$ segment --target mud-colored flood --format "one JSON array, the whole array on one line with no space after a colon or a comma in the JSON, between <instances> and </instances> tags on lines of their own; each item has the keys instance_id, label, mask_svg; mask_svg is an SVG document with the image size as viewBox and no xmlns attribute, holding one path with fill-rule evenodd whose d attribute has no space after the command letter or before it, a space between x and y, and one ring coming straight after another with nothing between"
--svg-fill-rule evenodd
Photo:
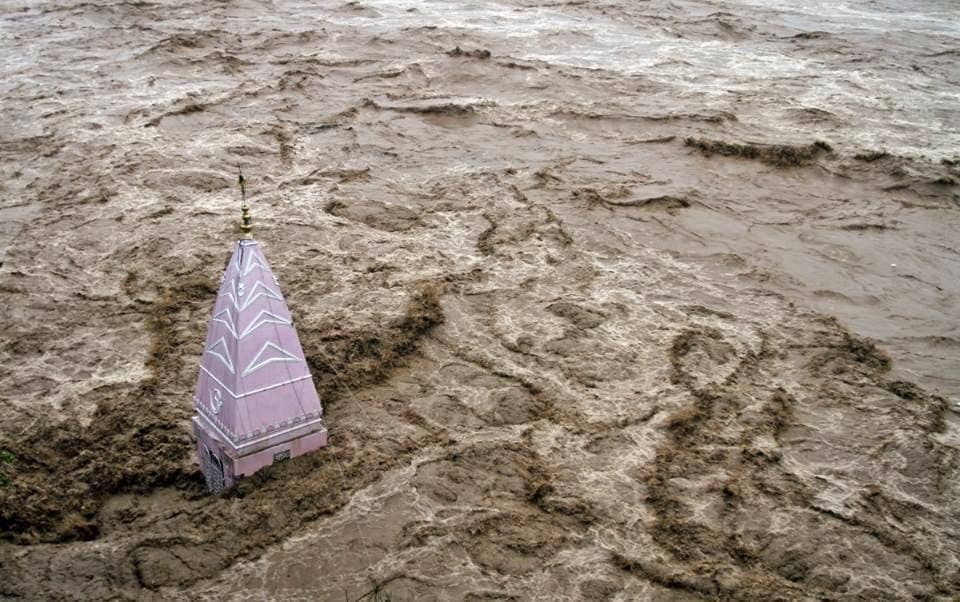
<instances>
[{"instance_id":1,"label":"mud-colored flood","mask_svg":"<svg viewBox=\"0 0 960 602\"><path fill-rule=\"evenodd\" d=\"M0 10L0 295L0 597L29 599L392 600L955 600L960 593L960 111L960 11L953 2L684 0L639 2L411 1L277 2L7 2ZM197 367L217 283L238 226L237 165L252 195L255 230L287 296L326 411L332 445L257 474L220 498L205 494L188 427Z\"/></svg>"}]
</instances>

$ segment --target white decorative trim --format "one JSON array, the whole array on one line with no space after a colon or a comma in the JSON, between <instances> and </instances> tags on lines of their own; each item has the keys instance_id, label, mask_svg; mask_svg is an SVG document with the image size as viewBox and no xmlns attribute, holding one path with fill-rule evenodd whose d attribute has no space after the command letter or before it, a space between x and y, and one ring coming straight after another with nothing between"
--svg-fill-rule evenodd
<instances>
[{"instance_id":1,"label":"white decorative trim","mask_svg":"<svg viewBox=\"0 0 960 602\"><path fill-rule=\"evenodd\" d=\"M313 420L300 423L280 431L272 432L257 439L244 442L241 446L236 446L237 449L248 447L275 437L281 435L297 430L309 425L323 422L325 419L321 416Z\"/></svg>"},{"instance_id":2,"label":"white decorative trim","mask_svg":"<svg viewBox=\"0 0 960 602\"><path fill-rule=\"evenodd\" d=\"M262 296L282 302L283 298L280 293L271 289L261 281L257 280L251 290L250 295L239 309L242 311L246 310L252 303ZM257 291L258 288L262 288L264 290Z\"/></svg>"},{"instance_id":3,"label":"white decorative trim","mask_svg":"<svg viewBox=\"0 0 960 602\"><path fill-rule=\"evenodd\" d=\"M291 326L292 322L267 310L261 310L259 314L250 322L238 339L243 339L261 326L268 324L278 324L287 326ZM262 320L260 318L265 315L268 316Z\"/></svg>"},{"instance_id":4,"label":"white decorative trim","mask_svg":"<svg viewBox=\"0 0 960 602\"><path fill-rule=\"evenodd\" d=\"M243 397L252 395L267 391L278 387L308 379L312 376L308 374L303 376L292 379L257 389L252 391L240 394L238 397Z\"/></svg>"},{"instance_id":5,"label":"white decorative trim","mask_svg":"<svg viewBox=\"0 0 960 602\"><path fill-rule=\"evenodd\" d=\"M236 297L232 291L228 291L220 294L219 297L229 297L230 301L231 301L234 308L240 311L240 307L237 301Z\"/></svg>"},{"instance_id":6,"label":"white decorative trim","mask_svg":"<svg viewBox=\"0 0 960 602\"><path fill-rule=\"evenodd\" d=\"M249 292L249 296L244 299L242 305L237 299L247 294L245 291L240 290L238 295L235 295L233 291L227 291L218 295L220 297L228 297L234 307L238 312L242 312L251 306L259 297L264 297L278 301L283 302L283 296L277 291L272 289L262 282L257 280ZM258 291L258 288L263 289Z\"/></svg>"},{"instance_id":7,"label":"white decorative trim","mask_svg":"<svg viewBox=\"0 0 960 602\"><path fill-rule=\"evenodd\" d=\"M235 399L238 399L267 391L276 388L311 378L310 374L305 375L263 387L252 391L236 394L207 369L201 365L200 368L204 372L229 394Z\"/></svg>"},{"instance_id":8,"label":"white decorative trim","mask_svg":"<svg viewBox=\"0 0 960 602\"><path fill-rule=\"evenodd\" d=\"M204 417L209 424L217 425L218 432L222 434L229 434L228 436L232 438L240 438L236 435L230 434L231 430L220 420L219 416L215 415L211 416L208 412L205 407L198 406L198 411L196 415Z\"/></svg>"},{"instance_id":9,"label":"white decorative trim","mask_svg":"<svg viewBox=\"0 0 960 602\"><path fill-rule=\"evenodd\" d=\"M304 361L271 341L267 341L261 348L244 371L241 376L245 377L266 365L275 362L297 362ZM284 357L273 357L258 362L259 358L270 348L275 349L281 353Z\"/></svg>"},{"instance_id":10,"label":"white decorative trim","mask_svg":"<svg viewBox=\"0 0 960 602\"><path fill-rule=\"evenodd\" d=\"M248 256L248 259L241 275L243 277L247 276L254 268L259 267L265 272L269 272L269 269L266 264L264 259L258 255L255 251L251 251Z\"/></svg>"},{"instance_id":11,"label":"white decorative trim","mask_svg":"<svg viewBox=\"0 0 960 602\"><path fill-rule=\"evenodd\" d=\"M233 392L228 386L221 381L209 370L201 364L200 369L204 372L213 380L224 389L229 394L236 400L239 396Z\"/></svg>"},{"instance_id":12,"label":"white decorative trim","mask_svg":"<svg viewBox=\"0 0 960 602\"><path fill-rule=\"evenodd\" d=\"M230 445L235 449L239 449L237 445L235 445L233 441L234 437L228 435L222 430L203 413L198 413L196 416L203 419L204 422L213 430L217 433Z\"/></svg>"},{"instance_id":13,"label":"white decorative trim","mask_svg":"<svg viewBox=\"0 0 960 602\"><path fill-rule=\"evenodd\" d=\"M224 337L222 337L216 342L206 349L207 352L219 358L229 370L231 374L235 373L234 367L231 359L229 353ZM223 348L224 354L219 353L213 349L221 345Z\"/></svg>"},{"instance_id":14,"label":"white decorative trim","mask_svg":"<svg viewBox=\"0 0 960 602\"><path fill-rule=\"evenodd\" d=\"M306 426L318 423L322 423L324 420L322 416L313 420L300 423L286 429L279 431L273 432L253 440L244 442L243 444L238 445L234 443L233 438L229 436L218 427L204 414L197 414L197 416L202 417L207 424L230 444L235 450L239 451L243 449L270 439L279 435L282 435L300 429Z\"/></svg>"},{"instance_id":15,"label":"white decorative trim","mask_svg":"<svg viewBox=\"0 0 960 602\"><path fill-rule=\"evenodd\" d=\"M212 318L212 322L219 322L225 325L234 338L237 338L236 326L228 307L219 312L215 313ZM218 317L226 313L228 319L226 320Z\"/></svg>"}]
</instances>

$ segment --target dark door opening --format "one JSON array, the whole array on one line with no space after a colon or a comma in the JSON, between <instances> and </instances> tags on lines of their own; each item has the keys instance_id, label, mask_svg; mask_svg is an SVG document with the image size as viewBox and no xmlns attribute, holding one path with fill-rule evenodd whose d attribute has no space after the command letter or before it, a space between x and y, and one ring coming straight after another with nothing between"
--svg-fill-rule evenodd
<instances>
[{"instance_id":1,"label":"dark door opening","mask_svg":"<svg viewBox=\"0 0 960 602\"><path fill-rule=\"evenodd\" d=\"M224 479L223 464L219 457L210 450L206 448L206 453L204 457L204 473L208 489L214 493L218 493L224 489Z\"/></svg>"}]
</instances>

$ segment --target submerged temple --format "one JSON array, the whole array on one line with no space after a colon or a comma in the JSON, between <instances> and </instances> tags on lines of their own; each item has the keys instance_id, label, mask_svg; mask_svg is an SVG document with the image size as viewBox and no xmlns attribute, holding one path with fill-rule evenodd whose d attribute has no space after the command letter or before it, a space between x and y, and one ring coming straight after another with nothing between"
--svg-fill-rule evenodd
<instances>
[{"instance_id":1,"label":"submerged temple","mask_svg":"<svg viewBox=\"0 0 960 602\"><path fill-rule=\"evenodd\" d=\"M266 466L313 451L326 445L328 438L321 405L290 313L275 277L258 242L249 237L249 215L244 205L245 238L237 242L225 271L209 325L194 399L196 414L192 419L201 467L210 490L216 493Z\"/></svg>"}]
</instances>

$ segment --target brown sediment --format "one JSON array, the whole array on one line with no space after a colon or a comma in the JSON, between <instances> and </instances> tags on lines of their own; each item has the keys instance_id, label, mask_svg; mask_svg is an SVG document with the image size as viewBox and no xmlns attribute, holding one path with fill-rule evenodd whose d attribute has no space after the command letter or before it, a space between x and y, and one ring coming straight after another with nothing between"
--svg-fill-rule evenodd
<instances>
[{"instance_id":1,"label":"brown sediment","mask_svg":"<svg viewBox=\"0 0 960 602\"><path fill-rule=\"evenodd\" d=\"M515 62L517 61L506 61L504 62L498 63L505 68L523 70L527 71L532 70L536 70L536 66Z\"/></svg>"},{"instance_id":2,"label":"brown sediment","mask_svg":"<svg viewBox=\"0 0 960 602\"><path fill-rule=\"evenodd\" d=\"M172 214L175 210L171 207L164 207L160 209L151 213L146 216L147 219L152 219L166 216Z\"/></svg>"},{"instance_id":3,"label":"brown sediment","mask_svg":"<svg viewBox=\"0 0 960 602\"><path fill-rule=\"evenodd\" d=\"M329 214L365 224L372 228L389 232L401 232L422 225L420 214L405 207L374 202L361 199L346 201L339 199L335 199L324 205L324 211ZM348 172L340 172L344 182L364 177L364 172Z\"/></svg>"},{"instance_id":4,"label":"brown sediment","mask_svg":"<svg viewBox=\"0 0 960 602\"><path fill-rule=\"evenodd\" d=\"M561 109L554 111L551 115L555 117L561 117L569 119L581 119L602 121L606 120L615 121L662 122L699 122L711 124L722 124L726 122L736 122L737 118L735 114L726 111L653 114L605 113L581 110Z\"/></svg>"},{"instance_id":5,"label":"brown sediment","mask_svg":"<svg viewBox=\"0 0 960 602\"><path fill-rule=\"evenodd\" d=\"M319 328L307 327L301 328L300 335L321 399L335 399L352 390L378 382L415 350L420 339L436 326L443 323L444 317L439 302L442 284L427 283L412 291L410 300L405 307L402 315L388 322L375 331L348 331L335 324L329 324ZM319 353L310 353L311 348Z\"/></svg>"},{"instance_id":6,"label":"brown sediment","mask_svg":"<svg viewBox=\"0 0 960 602\"><path fill-rule=\"evenodd\" d=\"M157 127L162 121L162 120L168 117L188 115L201 112L207 109L208 105L202 103L192 102L188 102L182 106L176 109L173 109L155 117L144 124L144 127Z\"/></svg>"},{"instance_id":7,"label":"brown sediment","mask_svg":"<svg viewBox=\"0 0 960 602\"><path fill-rule=\"evenodd\" d=\"M485 255L490 255L494 253L495 248L492 239L497 229L497 224L491 216L484 215L484 218L490 223L489 227L480 233L477 240L477 247L480 252Z\"/></svg>"},{"instance_id":8,"label":"brown sediment","mask_svg":"<svg viewBox=\"0 0 960 602\"><path fill-rule=\"evenodd\" d=\"M279 158L282 163L289 165L291 161L294 150L292 144L292 137L289 132L281 126L276 126L268 130L268 133L275 138L277 145L277 153Z\"/></svg>"},{"instance_id":9,"label":"brown sediment","mask_svg":"<svg viewBox=\"0 0 960 602\"><path fill-rule=\"evenodd\" d=\"M667 587L712 596L762 600L797 600L834 593L809 580L809 565L799 571L790 558L771 557L746 534L738 522L751 513L755 517L774 508L796 507L797 516L812 512L833 518L843 525L823 531L816 545L828 545L831 537L846 537L844 529L866 532L884 546L915 559L919 569L931 575L937 596L951 592L951 569L943 556L878 517L890 512L858 511L852 515L824 511L812 490L782 465L784 433L797 421L794 415L798 400L780 388L758 406L747 410L751 384L763 365L788 358L766 334L758 353L748 352L722 382L705 385L686 365L686 357L696 352L723 363L732 347L723 344L724 334L714 329L684 331L675 338L670 353L674 381L689 389L693 401L670 416L666 423L669 435L647 472L648 500L657 516L651 532L654 540L676 560L671 569L616 555L613 560L626 571L636 572ZM880 379L890 368L890 359L872 343L839 329L824 339L814 339L821 348L807 365L811 378L829 380L839 374ZM930 450L938 463L956 463L940 455L947 450L930 444L927 435L942 430L943 402L905 383L893 381L883 385L901 397L920 404L916 411L933 416L932 422L919 422L916 443ZM703 474L725 475L722 489L708 488L709 496L718 498L724 517L719 523L705 524L691 511L691 499L677 481L694 479ZM866 486L863 500L868 507L884 500L902 520L915 520L926 511L905 501L889 500L882 488ZM696 369L705 368L701 360Z\"/></svg>"},{"instance_id":10,"label":"brown sediment","mask_svg":"<svg viewBox=\"0 0 960 602\"><path fill-rule=\"evenodd\" d=\"M857 223L855 224L848 224L841 226L841 229L855 231L880 231L894 229L896 229L886 224Z\"/></svg>"},{"instance_id":11,"label":"brown sediment","mask_svg":"<svg viewBox=\"0 0 960 602\"><path fill-rule=\"evenodd\" d=\"M613 201L605 199L601 197L594 197L590 200L592 204L601 204L608 207L636 207L659 208L665 209L669 211L679 209L686 208L691 206L691 201L686 197L671 195L662 195L658 196L638 199L631 199L620 201Z\"/></svg>"},{"instance_id":12,"label":"brown sediment","mask_svg":"<svg viewBox=\"0 0 960 602\"><path fill-rule=\"evenodd\" d=\"M858 153L854 155L854 159L861 161L870 163L884 159L889 157L891 155L885 151L867 151L869 152Z\"/></svg>"},{"instance_id":13,"label":"brown sediment","mask_svg":"<svg viewBox=\"0 0 960 602\"><path fill-rule=\"evenodd\" d=\"M756 160L778 167L790 167L808 165L819 156L832 152L832 148L827 142L817 141L808 145L799 145L736 143L700 138L687 137L684 145L694 148L706 156L718 155Z\"/></svg>"},{"instance_id":14,"label":"brown sediment","mask_svg":"<svg viewBox=\"0 0 960 602\"><path fill-rule=\"evenodd\" d=\"M555 492L543 462L527 445L509 444L487 444L455 449L436 461L419 466L413 483L423 494L451 503L493 505L497 509L479 513L469 521L460 524L453 530L431 524L414 523L406 527L403 536L412 545L422 546L432 538L451 536L462 542L473 561L489 570L508 575L522 575L537 570L540 563L556 555L561 549L573 545L585 535L585 528L593 521L592 510L580 500L565 498Z\"/></svg>"},{"instance_id":15,"label":"brown sediment","mask_svg":"<svg viewBox=\"0 0 960 602\"><path fill-rule=\"evenodd\" d=\"M664 115L660 115L644 116L644 119L652 121L699 121L708 123L719 124L727 122L735 122L739 120L736 115L730 112L724 111L709 113L672 113Z\"/></svg>"},{"instance_id":16,"label":"brown sediment","mask_svg":"<svg viewBox=\"0 0 960 602\"><path fill-rule=\"evenodd\" d=\"M676 139L676 136L672 135L668 136L663 136L661 137L644 139L628 141L628 144L664 144L672 142Z\"/></svg>"},{"instance_id":17,"label":"brown sediment","mask_svg":"<svg viewBox=\"0 0 960 602\"><path fill-rule=\"evenodd\" d=\"M0 533L14 543L59 542L97 537L99 530L96 516L107 496L124 492L146 492L162 486L196 487L199 481L195 471L183 466L184 457L193 445L181 425L189 416L189 408L175 400L163 399L162 392L182 370L184 340L173 324L186 313L198 312L216 292L211 283L194 275L163 291L149 309L146 322L151 338L146 364L151 374L132 393L108 386L92 391L100 399L89 426L81 426L75 421L55 422L44 419L16 439L3 437L0 447L11 450L17 457L15 477L10 487L1 490ZM135 289L137 278L131 271L122 283L128 294Z\"/></svg>"},{"instance_id":18,"label":"brown sediment","mask_svg":"<svg viewBox=\"0 0 960 602\"><path fill-rule=\"evenodd\" d=\"M387 111L428 115L437 115L458 116L473 115L476 111L476 107L472 104L464 104L449 102L445 103L418 105L384 105L373 100L367 99L362 106Z\"/></svg>"},{"instance_id":19,"label":"brown sediment","mask_svg":"<svg viewBox=\"0 0 960 602\"><path fill-rule=\"evenodd\" d=\"M484 49L464 50L457 46L446 53L448 56L457 57L464 57L482 59L489 59L491 56L491 51Z\"/></svg>"},{"instance_id":20,"label":"brown sediment","mask_svg":"<svg viewBox=\"0 0 960 602\"><path fill-rule=\"evenodd\" d=\"M369 167L354 169L347 168L339 169L317 169L298 181L299 184L309 184L326 179L335 179L340 183L344 183L367 178L369 177L370 171ZM332 210L346 206L342 202L334 201L327 204L325 209L328 213L335 214Z\"/></svg>"},{"instance_id":21,"label":"brown sediment","mask_svg":"<svg viewBox=\"0 0 960 602\"><path fill-rule=\"evenodd\" d=\"M548 305L547 310L555 315L566 319L579 328L584 329L594 328L606 322L607 316L601 312L587 308L571 303L560 302Z\"/></svg>"},{"instance_id":22,"label":"brown sediment","mask_svg":"<svg viewBox=\"0 0 960 602\"><path fill-rule=\"evenodd\" d=\"M209 299L217 293L211 282L201 277L189 277L161 293L149 310L146 325L152 336L146 364L151 374L130 394L108 389L94 391L102 399L88 424L41 422L16 439L0 438L0 448L8 449L18 458L11 486L0 489L3 503L0 512L0 533L14 543L60 542L97 537L100 531L97 516L108 496L131 492L142 493L170 485L201 495L202 481L196 468L185 463L194 445L181 425L189 418L190 408L180 400L170 399L164 393L183 372L183 331L175 327L178 321L200 323L199 311L208 309ZM425 285L414 292L404 313L377 332L343 332L339 326L300 330L305 349L320 352L306 355L323 399L333 400L357 388L377 382L415 350L418 340L443 320L436 285ZM132 272L124 279L124 289L135 291L137 277ZM240 495L254 485L245 484L237 489ZM256 483L262 483L266 476L257 476Z\"/></svg>"}]
</instances>

